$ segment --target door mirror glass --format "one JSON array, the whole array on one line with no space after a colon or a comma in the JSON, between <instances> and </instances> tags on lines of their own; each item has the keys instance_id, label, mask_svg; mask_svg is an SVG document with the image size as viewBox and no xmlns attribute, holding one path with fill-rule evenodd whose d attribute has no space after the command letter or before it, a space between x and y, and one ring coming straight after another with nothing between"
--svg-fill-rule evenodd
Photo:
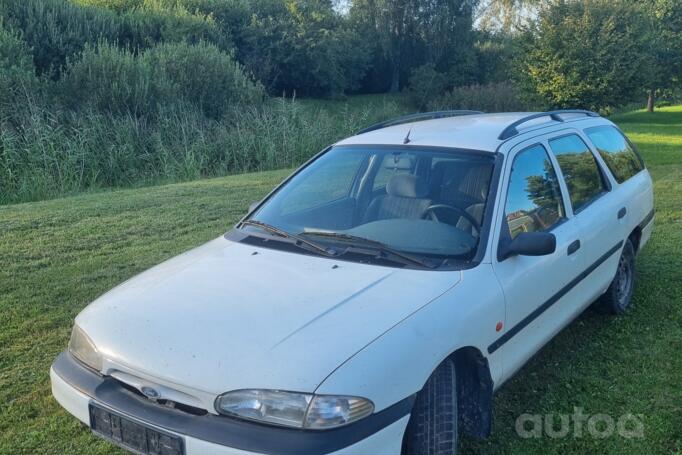
<instances>
[{"instance_id":1,"label":"door mirror glass","mask_svg":"<svg viewBox=\"0 0 682 455\"><path fill-rule=\"evenodd\" d=\"M536 256L541 256L554 253L556 249L556 239L554 234L545 232L521 232L514 239L510 241L502 248L501 255L501 260L517 255Z\"/></svg>"}]
</instances>

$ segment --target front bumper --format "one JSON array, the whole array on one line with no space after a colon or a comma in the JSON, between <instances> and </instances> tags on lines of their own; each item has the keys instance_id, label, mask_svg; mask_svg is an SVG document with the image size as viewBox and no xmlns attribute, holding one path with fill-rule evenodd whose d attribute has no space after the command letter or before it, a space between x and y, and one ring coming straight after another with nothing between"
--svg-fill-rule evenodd
<instances>
[{"instance_id":1,"label":"front bumper","mask_svg":"<svg viewBox=\"0 0 682 455\"><path fill-rule=\"evenodd\" d=\"M413 396L363 420L342 428L323 431L302 430L269 426L210 414L196 415L157 404L128 390L113 378L100 376L83 366L68 353L63 351L53 363L50 373L53 397L69 412L90 427L89 406L91 402L154 428L183 438L186 454L230 454L234 455L257 454L307 455L324 454L346 455L363 454L392 455L400 454L403 434L409 417Z\"/></svg>"}]
</instances>

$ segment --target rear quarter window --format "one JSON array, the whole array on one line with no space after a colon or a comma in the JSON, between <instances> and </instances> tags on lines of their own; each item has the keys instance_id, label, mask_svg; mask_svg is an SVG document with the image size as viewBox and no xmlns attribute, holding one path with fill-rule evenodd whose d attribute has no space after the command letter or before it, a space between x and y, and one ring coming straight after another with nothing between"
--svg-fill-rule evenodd
<instances>
[{"instance_id":1,"label":"rear quarter window","mask_svg":"<svg viewBox=\"0 0 682 455\"><path fill-rule=\"evenodd\" d=\"M643 162L634 149L622 133L612 126L601 126L586 129L585 132L594 145L605 162L610 171L618 183L622 183L644 169Z\"/></svg>"}]
</instances>

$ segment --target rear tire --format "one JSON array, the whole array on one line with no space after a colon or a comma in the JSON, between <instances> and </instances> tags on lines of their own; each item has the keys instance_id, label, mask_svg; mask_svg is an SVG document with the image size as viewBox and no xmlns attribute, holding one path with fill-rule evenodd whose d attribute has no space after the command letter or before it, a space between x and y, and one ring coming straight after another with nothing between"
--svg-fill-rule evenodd
<instances>
[{"instance_id":1,"label":"rear tire","mask_svg":"<svg viewBox=\"0 0 682 455\"><path fill-rule=\"evenodd\" d=\"M625 243L621 256L619 260L617 272L607 291L603 294L595 304L595 309L602 313L621 315L625 313L631 305L631 300L634 289L635 281L635 250L629 238Z\"/></svg>"},{"instance_id":2,"label":"rear tire","mask_svg":"<svg viewBox=\"0 0 682 455\"><path fill-rule=\"evenodd\" d=\"M421 391L418 393L407 428L405 436L403 454L408 455L453 455L457 454L458 428L457 393L455 363L448 358L435 370Z\"/></svg>"}]
</instances>

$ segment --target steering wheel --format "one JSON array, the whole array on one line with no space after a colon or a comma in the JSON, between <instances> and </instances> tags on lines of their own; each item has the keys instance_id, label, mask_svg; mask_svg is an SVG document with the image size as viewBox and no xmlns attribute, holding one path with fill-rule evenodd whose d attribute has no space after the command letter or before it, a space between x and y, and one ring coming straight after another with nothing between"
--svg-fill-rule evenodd
<instances>
[{"instance_id":1,"label":"steering wheel","mask_svg":"<svg viewBox=\"0 0 682 455\"><path fill-rule=\"evenodd\" d=\"M432 221L441 222L436 214L436 210L444 209L449 210L455 212L459 215L467 220L478 233L480 233L480 226L474 217L463 209L445 204L433 204L426 208L423 213L421 217L423 219L431 219Z\"/></svg>"}]
</instances>

